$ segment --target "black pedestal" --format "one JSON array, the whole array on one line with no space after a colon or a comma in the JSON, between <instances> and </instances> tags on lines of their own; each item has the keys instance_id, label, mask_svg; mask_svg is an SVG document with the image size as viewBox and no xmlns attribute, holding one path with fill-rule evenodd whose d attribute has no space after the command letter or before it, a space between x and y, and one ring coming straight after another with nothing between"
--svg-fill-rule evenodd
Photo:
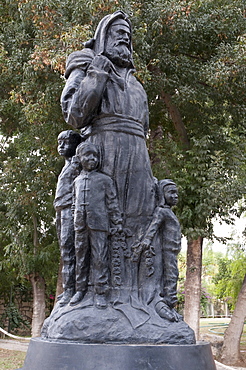
<instances>
[{"instance_id":1,"label":"black pedestal","mask_svg":"<svg viewBox=\"0 0 246 370\"><path fill-rule=\"evenodd\" d=\"M97 369L104 370L199 370L216 370L216 368L209 343L203 342L199 342L193 345L153 345L101 344L84 344L72 342L59 342L44 340L40 338L33 338L30 343L23 368L18 370L93 370Z\"/></svg>"}]
</instances>

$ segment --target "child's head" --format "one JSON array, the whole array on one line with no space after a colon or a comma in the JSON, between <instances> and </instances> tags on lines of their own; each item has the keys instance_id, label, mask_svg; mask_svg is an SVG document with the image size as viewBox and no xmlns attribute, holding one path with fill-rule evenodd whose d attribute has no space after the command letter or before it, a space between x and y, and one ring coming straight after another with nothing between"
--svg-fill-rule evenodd
<instances>
[{"instance_id":1,"label":"child's head","mask_svg":"<svg viewBox=\"0 0 246 370\"><path fill-rule=\"evenodd\" d=\"M171 180L169 179L159 180L159 185L160 193L163 194L164 198L164 204L165 204L171 207L177 204L178 200L178 190L176 184Z\"/></svg>"},{"instance_id":2,"label":"child's head","mask_svg":"<svg viewBox=\"0 0 246 370\"><path fill-rule=\"evenodd\" d=\"M87 171L91 171L97 168L99 163L99 150L97 146L92 143L88 142L83 142L78 146L76 151L76 155L79 159L81 163L83 170Z\"/></svg>"},{"instance_id":3,"label":"child's head","mask_svg":"<svg viewBox=\"0 0 246 370\"><path fill-rule=\"evenodd\" d=\"M78 133L72 130L68 130L66 131L62 131L58 136L58 153L66 158L70 158L75 155L76 150L77 146L81 143L81 135Z\"/></svg>"}]
</instances>

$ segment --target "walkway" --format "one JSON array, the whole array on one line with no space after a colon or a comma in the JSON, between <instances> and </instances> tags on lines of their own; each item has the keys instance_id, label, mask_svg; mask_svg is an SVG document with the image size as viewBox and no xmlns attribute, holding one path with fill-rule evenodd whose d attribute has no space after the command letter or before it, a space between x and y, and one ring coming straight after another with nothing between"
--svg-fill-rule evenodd
<instances>
[{"instance_id":1,"label":"walkway","mask_svg":"<svg viewBox=\"0 0 246 370\"><path fill-rule=\"evenodd\" d=\"M216 366L216 370L246 370L246 368L238 367L230 367L222 364L216 361L215 362Z\"/></svg>"},{"instance_id":2,"label":"walkway","mask_svg":"<svg viewBox=\"0 0 246 370\"><path fill-rule=\"evenodd\" d=\"M19 351L26 352L28 347L29 343L28 341L22 342L24 341L20 341L9 339L0 339L0 347L1 349L14 350Z\"/></svg>"}]
</instances>

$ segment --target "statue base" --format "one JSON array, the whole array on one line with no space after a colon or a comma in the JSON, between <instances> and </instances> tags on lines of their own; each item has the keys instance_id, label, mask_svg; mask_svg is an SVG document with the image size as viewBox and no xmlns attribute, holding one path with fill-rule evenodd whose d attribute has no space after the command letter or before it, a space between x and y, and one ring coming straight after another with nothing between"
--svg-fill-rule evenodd
<instances>
[{"instance_id":1,"label":"statue base","mask_svg":"<svg viewBox=\"0 0 246 370\"><path fill-rule=\"evenodd\" d=\"M195 338L194 331L182 320L178 322L171 322L160 317L156 312L152 305L145 306L136 301L132 300L132 304L116 304L110 305L105 309L99 309L94 306L87 307L83 301L74 307L68 305L61 307L57 304L54 308L49 318L45 320L41 335L43 339L55 341L62 341L89 344L109 344L147 344L152 345L166 344L183 345L195 343Z\"/></svg>"},{"instance_id":2,"label":"statue base","mask_svg":"<svg viewBox=\"0 0 246 370\"><path fill-rule=\"evenodd\" d=\"M198 342L197 344L185 345L171 345L167 344L155 345L104 344L85 344L73 342L61 341L52 341L39 338L35 338L30 341L24 365L20 370L42 370L46 369L53 370L78 370L76 369L91 370L97 369L104 370L146 370L150 369L157 370L216 370L211 350L210 344L206 342Z\"/></svg>"}]
</instances>

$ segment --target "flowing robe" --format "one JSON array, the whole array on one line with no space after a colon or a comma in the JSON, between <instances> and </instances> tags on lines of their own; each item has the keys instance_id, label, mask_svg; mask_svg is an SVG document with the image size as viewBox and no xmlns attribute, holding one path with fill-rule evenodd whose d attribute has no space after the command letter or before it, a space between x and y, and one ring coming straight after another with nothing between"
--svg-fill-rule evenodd
<instances>
[{"instance_id":1,"label":"flowing robe","mask_svg":"<svg viewBox=\"0 0 246 370\"><path fill-rule=\"evenodd\" d=\"M120 210L123 216L123 226L127 233L127 243L129 250L134 242L141 238L152 218L155 206L155 180L152 173L145 137L148 130L148 106L146 94L142 86L133 75L133 69L128 69L124 79L119 75L113 65L109 73L93 65L94 53L91 49L86 49L72 53L68 59L66 72L67 82L62 94L61 101L64 116L66 121L75 128L81 128L85 133L87 140L97 145L100 151L100 170L113 179L116 188ZM125 263L125 276L128 281L126 285L135 285L136 277L131 276L130 266Z\"/></svg>"}]
</instances>

